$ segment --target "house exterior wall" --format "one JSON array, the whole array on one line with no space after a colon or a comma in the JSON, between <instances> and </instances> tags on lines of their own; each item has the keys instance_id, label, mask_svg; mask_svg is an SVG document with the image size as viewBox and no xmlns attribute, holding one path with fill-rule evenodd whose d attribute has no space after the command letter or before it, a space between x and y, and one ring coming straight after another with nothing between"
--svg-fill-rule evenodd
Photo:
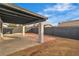
<instances>
[{"instance_id":1,"label":"house exterior wall","mask_svg":"<svg viewBox=\"0 0 79 59\"><path fill-rule=\"evenodd\" d=\"M73 20L75 21L64 22L59 24L59 27L64 27L69 26L67 27L74 26L72 27L76 26L79 26L79 20Z\"/></svg>"}]
</instances>

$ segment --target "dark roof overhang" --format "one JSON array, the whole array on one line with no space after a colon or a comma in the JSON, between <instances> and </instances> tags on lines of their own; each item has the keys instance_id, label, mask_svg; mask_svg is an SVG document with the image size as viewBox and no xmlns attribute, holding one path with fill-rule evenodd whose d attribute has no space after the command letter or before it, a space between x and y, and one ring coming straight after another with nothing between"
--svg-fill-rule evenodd
<instances>
[{"instance_id":1,"label":"dark roof overhang","mask_svg":"<svg viewBox=\"0 0 79 59\"><path fill-rule=\"evenodd\" d=\"M19 7L15 5L10 3L9 4L3 3L5 4L0 3L0 16L3 22L8 23L22 24L31 24L45 21L46 19L47 21L47 17L42 16L38 14L31 12L25 9Z\"/></svg>"}]
</instances>

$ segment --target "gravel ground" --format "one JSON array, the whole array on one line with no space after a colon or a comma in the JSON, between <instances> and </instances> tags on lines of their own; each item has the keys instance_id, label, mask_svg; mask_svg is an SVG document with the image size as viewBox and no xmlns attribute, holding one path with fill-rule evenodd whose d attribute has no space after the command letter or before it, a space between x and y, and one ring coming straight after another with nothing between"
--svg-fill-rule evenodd
<instances>
[{"instance_id":1,"label":"gravel ground","mask_svg":"<svg viewBox=\"0 0 79 59\"><path fill-rule=\"evenodd\" d=\"M15 53L9 55L13 56L15 55L15 56L19 55L17 56L79 56L79 40L72 39L59 37L53 36L51 36L45 35L44 39L45 37L45 43L39 45L26 49L19 51L15 52ZM34 41L36 41L37 37L38 38L37 34L32 33L28 33L25 35L30 36L30 38Z\"/></svg>"}]
</instances>

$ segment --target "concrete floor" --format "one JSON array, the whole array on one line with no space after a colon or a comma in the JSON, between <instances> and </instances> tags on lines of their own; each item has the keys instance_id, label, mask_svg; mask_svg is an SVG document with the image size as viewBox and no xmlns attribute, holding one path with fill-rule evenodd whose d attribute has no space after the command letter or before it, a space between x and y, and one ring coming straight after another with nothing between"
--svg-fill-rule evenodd
<instances>
[{"instance_id":1,"label":"concrete floor","mask_svg":"<svg viewBox=\"0 0 79 59\"><path fill-rule=\"evenodd\" d=\"M2 38L0 38L0 55L3 56L8 55L17 51L27 48L37 45L39 44L33 41L29 39L31 38L25 37L23 37L22 34L12 34L8 35L10 34L6 35L5 36L2 40Z\"/></svg>"}]
</instances>

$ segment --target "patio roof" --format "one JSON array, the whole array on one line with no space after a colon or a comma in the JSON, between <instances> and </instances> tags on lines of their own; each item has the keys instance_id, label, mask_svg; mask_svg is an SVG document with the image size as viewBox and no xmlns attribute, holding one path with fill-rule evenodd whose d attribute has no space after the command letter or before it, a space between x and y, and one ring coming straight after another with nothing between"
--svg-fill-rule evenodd
<instances>
[{"instance_id":1,"label":"patio roof","mask_svg":"<svg viewBox=\"0 0 79 59\"><path fill-rule=\"evenodd\" d=\"M5 3L0 3L0 16L3 22L5 23L9 23L22 24L31 24L45 21L47 18L47 17L37 14L22 8L18 6L13 3L7 3L9 4Z\"/></svg>"}]
</instances>

